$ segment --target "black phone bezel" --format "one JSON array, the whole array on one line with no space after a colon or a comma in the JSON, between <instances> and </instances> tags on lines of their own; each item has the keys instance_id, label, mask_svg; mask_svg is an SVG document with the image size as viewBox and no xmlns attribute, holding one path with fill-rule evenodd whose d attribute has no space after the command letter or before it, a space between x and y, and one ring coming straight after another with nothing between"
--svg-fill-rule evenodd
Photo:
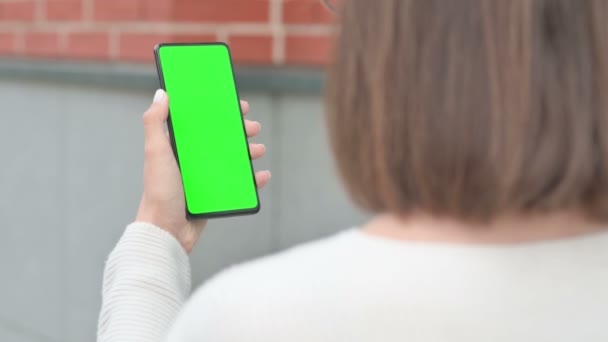
<instances>
[{"instance_id":1,"label":"black phone bezel","mask_svg":"<svg viewBox=\"0 0 608 342\"><path fill-rule=\"evenodd\" d=\"M227 43L219 42L201 42L199 43L161 43L155 46L154 51L155 60L160 86L166 92L165 83L160 56L160 49L164 47L187 46L222 46L226 48L228 52L231 68L233 81L237 97L239 112L241 118L243 133L246 139L246 147L248 152L251 170L252 178L255 188L257 206L253 208L242 209L205 213L190 213L184 191L184 196L186 211L186 215L188 219L207 219L248 215L253 215L259 213L261 206L255 173L247 136L245 122L240 103L240 97L230 48ZM170 110L167 122L170 139L174 155L181 173L181 166L175 140L172 124Z\"/></svg>"}]
</instances>

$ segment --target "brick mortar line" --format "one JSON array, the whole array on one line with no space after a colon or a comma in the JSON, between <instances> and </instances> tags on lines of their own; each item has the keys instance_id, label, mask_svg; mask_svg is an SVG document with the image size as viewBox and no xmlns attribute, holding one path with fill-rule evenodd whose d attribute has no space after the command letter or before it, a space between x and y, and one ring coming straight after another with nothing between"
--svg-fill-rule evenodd
<instances>
[{"instance_id":1,"label":"brick mortar line","mask_svg":"<svg viewBox=\"0 0 608 342\"><path fill-rule=\"evenodd\" d=\"M254 24L225 24L221 23L217 24L213 23L204 24L188 23L157 23L151 22L147 23L137 22L34 22L12 21L0 21L0 29L8 29L17 27L25 29L40 30L58 30L62 29L79 30L107 30L117 28L127 31L142 32L165 33L170 34L177 33L215 32L220 28L226 28L240 31L271 32L270 27L268 23Z\"/></svg>"},{"instance_id":2,"label":"brick mortar line","mask_svg":"<svg viewBox=\"0 0 608 342\"><path fill-rule=\"evenodd\" d=\"M270 13L270 23L273 37L272 46L272 62L275 64L281 64L284 62L286 53L285 52L285 33L283 25L283 0L271 0Z\"/></svg>"},{"instance_id":3,"label":"brick mortar line","mask_svg":"<svg viewBox=\"0 0 608 342\"><path fill-rule=\"evenodd\" d=\"M229 33L226 29L222 28L220 28L216 30L216 40L222 42L229 43L229 38L230 34Z\"/></svg>"},{"instance_id":4,"label":"brick mortar line","mask_svg":"<svg viewBox=\"0 0 608 342\"><path fill-rule=\"evenodd\" d=\"M62 54L67 51L68 47L68 30L66 29L62 29L57 32L58 36L58 49L60 54Z\"/></svg>"},{"instance_id":5,"label":"brick mortar line","mask_svg":"<svg viewBox=\"0 0 608 342\"><path fill-rule=\"evenodd\" d=\"M109 35L109 56L110 60L118 60L120 56L120 31L117 29L110 29L108 33Z\"/></svg>"},{"instance_id":6,"label":"brick mortar line","mask_svg":"<svg viewBox=\"0 0 608 342\"><path fill-rule=\"evenodd\" d=\"M57 31L61 30L82 31L108 31L114 29L119 29L125 32L159 33L164 34L199 33L203 34L208 33L216 33L222 29L230 34L273 34L279 30L288 34L303 34L318 35L331 34L334 30L333 26L325 24L298 25L281 25L279 29L266 23L254 24L223 23L215 24L169 23L163 23L119 22L115 23L109 22L40 22L2 21L0 24L0 30L10 30L16 28L25 30L42 31Z\"/></svg>"},{"instance_id":7,"label":"brick mortar line","mask_svg":"<svg viewBox=\"0 0 608 342\"><path fill-rule=\"evenodd\" d=\"M37 22L46 21L47 17L46 12L47 8L46 4L47 4L45 0L36 0L35 3L35 10L34 17Z\"/></svg>"},{"instance_id":8,"label":"brick mortar line","mask_svg":"<svg viewBox=\"0 0 608 342\"><path fill-rule=\"evenodd\" d=\"M315 25L286 25L285 30L287 34L311 35L329 35L335 32L334 28L330 25L317 24Z\"/></svg>"},{"instance_id":9,"label":"brick mortar line","mask_svg":"<svg viewBox=\"0 0 608 342\"><path fill-rule=\"evenodd\" d=\"M82 11L83 21L87 23L92 23L94 14L94 5L93 0L83 0L82 3Z\"/></svg>"},{"instance_id":10,"label":"brick mortar line","mask_svg":"<svg viewBox=\"0 0 608 342\"><path fill-rule=\"evenodd\" d=\"M24 30L17 29L14 31L15 37L15 51L17 55L21 55L25 53L25 34Z\"/></svg>"}]
</instances>

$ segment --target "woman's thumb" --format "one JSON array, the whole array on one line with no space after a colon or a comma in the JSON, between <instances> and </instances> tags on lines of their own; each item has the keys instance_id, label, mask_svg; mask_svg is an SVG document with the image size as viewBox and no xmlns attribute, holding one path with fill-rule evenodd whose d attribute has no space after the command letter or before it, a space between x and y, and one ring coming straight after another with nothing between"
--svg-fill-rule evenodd
<instances>
[{"instance_id":1,"label":"woman's thumb","mask_svg":"<svg viewBox=\"0 0 608 342\"><path fill-rule=\"evenodd\" d=\"M159 89L156 93L152 104L148 110L143 114L143 121L146 141L154 141L157 139L165 138L165 125L168 115L168 97L164 90Z\"/></svg>"}]
</instances>

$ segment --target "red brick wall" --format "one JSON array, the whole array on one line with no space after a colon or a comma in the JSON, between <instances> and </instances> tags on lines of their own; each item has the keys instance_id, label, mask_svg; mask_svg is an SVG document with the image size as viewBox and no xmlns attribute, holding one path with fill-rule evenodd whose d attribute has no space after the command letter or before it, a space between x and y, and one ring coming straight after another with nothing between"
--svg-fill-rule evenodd
<instances>
[{"instance_id":1,"label":"red brick wall","mask_svg":"<svg viewBox=\"0 0 608 342\"><path fill-rule=\"evenodd\" d=\"M151 62L153 45L162 42L223 41L230 44L236 62L241 64L308 65L318 66L326 63L330 54L332 22L332 15L316 0L0 0L0 57L49 58L108 61Z\"/></svg>"}]
</instances>

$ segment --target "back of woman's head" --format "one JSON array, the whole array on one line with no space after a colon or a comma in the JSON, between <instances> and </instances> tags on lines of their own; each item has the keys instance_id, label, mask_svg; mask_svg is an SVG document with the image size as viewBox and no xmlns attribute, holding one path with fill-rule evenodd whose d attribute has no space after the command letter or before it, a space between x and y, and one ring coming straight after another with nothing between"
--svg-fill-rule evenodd
<instances>
[{"instance_id":1,"label":"back of woman's head","mask_svg":"<svg viewBox=\"0 0 608 342\"><path fill-rule=\"evenodd\" d=\"M467 220L489 220L506 213L537 213L569 209L583 209L597 219L608 217L608 19L608 0L515 0L497 1L475 0L345 0L334 62L330 68L327 95L328 123L339 170L351 195L358 204L371 211L404 214L417 210Z\"/></svg>"}]
</instances>

